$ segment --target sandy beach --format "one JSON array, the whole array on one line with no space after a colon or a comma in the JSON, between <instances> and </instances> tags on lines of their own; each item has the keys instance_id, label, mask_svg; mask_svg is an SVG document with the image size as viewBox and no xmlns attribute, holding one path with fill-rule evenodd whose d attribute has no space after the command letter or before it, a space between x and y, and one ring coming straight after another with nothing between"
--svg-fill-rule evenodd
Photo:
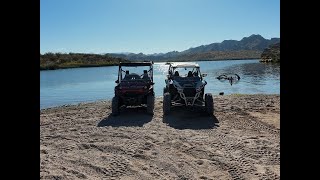
<instances>
[{"instance_id":1,"label":"sandy beach","mask_svg":"<svg viewBox=\"0 0 320 180\"><path fill-rule=\"evenodd\" d=\"M280 95L263 95L236 95L214 96L214 115L210 116L200 111L194 111L176 107L168 116L163 116L162 105L162 97L156 98L154 115L148 115L143 107L123 109L119 116L111 116L111 101L100 101L92 103L84 103L41 110L40 117L40 179L133 179L138 180L151 179L280 179Z\"/></svg>"}]
</instances>

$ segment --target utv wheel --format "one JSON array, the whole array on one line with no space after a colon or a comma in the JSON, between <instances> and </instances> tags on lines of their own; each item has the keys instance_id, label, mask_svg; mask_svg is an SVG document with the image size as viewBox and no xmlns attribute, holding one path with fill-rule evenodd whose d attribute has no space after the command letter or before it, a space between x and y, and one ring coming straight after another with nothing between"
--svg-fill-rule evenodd
<instances>
[{"instance_id":1,"label":"utv wheel","mask_svg":"<svg viewBox=\"0 0 320 180\"><path fill-rule=\"evenodd\" d=\"M168 92L167 87L164 87L163 90L163 94L167 93Z\"/></svg>"},{"instance_id":2,"label":"utv wheel","mask_svg":"<svg viewBox=\"0 0 320 180\"><path fill-rule=\"evenodd\" d=\"M205 104L206 110L209 115L213 115L214 111L214 107L212 94L211 93L207 93L206 95L205 93Z\"/></svg>"},{"instance_id":3,"label":"utv wheel","mask_svg":"<svg viewBox=\"0 0 320 180\"><path fill-rule=\"evenodd\" d=\"M152 95L148 95L147 98L147 113L153 115L154 113L154 103L155 97Z\"/></svg>"},{"instance_id":4,"label":"utv wheel","mask_svg":"<svg viewBox=\"0 0 320 180\"><path fill-rule=\"evenodd\" d=\"M163 97L163 111L164 115L166 115L170 113L171 100L171 96L170 93L165 93Z\"/></svg>"},{"instance_id":5,"label":"utv wheel","mask_svg":"<svg viewBox=\"0 0 320 180\"><path fill-rule=\"evenodd\" d=\"M117 115L119 114L119 98L115 96L114 98L113 96L112 103L112 115L116 116Z\"/></svg>"}]
</instances>

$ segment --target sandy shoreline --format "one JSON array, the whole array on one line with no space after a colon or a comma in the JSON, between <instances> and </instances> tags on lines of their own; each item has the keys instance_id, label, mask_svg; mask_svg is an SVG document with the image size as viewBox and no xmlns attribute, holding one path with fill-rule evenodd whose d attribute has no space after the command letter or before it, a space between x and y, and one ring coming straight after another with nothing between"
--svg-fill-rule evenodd
<instances>
[{"instance_id":1,"label":"sandy shoreline","mask_svg":"<svg viewBox=\"0 0 320 180\"><path fill-rule=\"evenodd\" d=\"M41 179L238 179L280 179L280 95L229 95L225 96L214 96L215 116L208 117L205 113L188 111L178 108L169 115L164 117L162 111L162 98L156 98L155 111L153 116L147 114L145 108L132 108L124 110L120 115L115 117L111 115L111 101L102 101L44 109L40 112L40 173Z\"/></svg>"}]
</instances>

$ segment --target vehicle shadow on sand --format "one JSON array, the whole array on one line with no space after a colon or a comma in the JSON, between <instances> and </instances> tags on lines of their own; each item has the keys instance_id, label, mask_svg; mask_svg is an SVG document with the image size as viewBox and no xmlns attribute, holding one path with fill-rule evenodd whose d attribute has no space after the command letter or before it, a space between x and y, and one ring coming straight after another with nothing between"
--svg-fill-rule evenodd
<instances>
[{"instance_id":1,"label":"vehicle shadow on sand","mask_svg":"<svg viewBox=\"0 0 320 180\"><path fill-rule=\"evenodd\" d=\"M125 108L120 111L119 115L115 116L114 116L111 114L107 117L103 119L99 122L97 126L99 127L110 126L114 127L127 126L137 126L141 127L145 124L151 121L153 117L153 115L147 114L146 109L147 108L141 107L135 107L133 108Z\"/></svg>"},{"instance_id":2,"label":"vehicle shadow on sand","mask_svg":"<svg viewBox=\"0 0 320 180\"><path fill-rule=\"evenodd\" d=\"M181 129L179 130L186 129L192 129L196 130L201 129L212 129L220 126L216 123L219 123L218 119L213 115L209 116L207 113L202 110L196 110L192 111L188 109L185 109L181 107L175 107L172 110L169 115L167 115L163 116L163 122L176 129Z\"/></svg>"}]
</instances>

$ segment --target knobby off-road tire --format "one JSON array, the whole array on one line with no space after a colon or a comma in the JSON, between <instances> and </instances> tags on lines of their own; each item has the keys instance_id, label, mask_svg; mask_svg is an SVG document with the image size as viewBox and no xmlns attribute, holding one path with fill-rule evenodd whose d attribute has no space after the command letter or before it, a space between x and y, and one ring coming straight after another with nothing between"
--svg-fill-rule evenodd
<instances>
[{"instance_id":1,"label":"knobby off-road tire","mask_svg":"<svg viewBox=\"0 0 320 180\"><path fill-rule=\"evenodd\" d=\"M112 115L115 116L119 114L119 98L115 96L115 97L112 98Z\"/></svg>"},{"instance_id":2,"label":"knobby off-road tire","mask_svg":"<svg viewBox=\"0 0 320 180\"><path fill-rule=\"evenodd\" d=\"M148 95L147 98L147 113L153 115L154 113L154 107L155 97L152 95Z\"/></svg>"},{"instance_id":3,"label":"knobby off-road tire","mask_svg":"<svg viewBox=\"0 0 320 180\"><path fill-rule=\"evenodd\" d=\"M163 111L164 115L168 115L170 112L171 101L171 97L170 93L165 93L163 97Z\"/></svg>"},{"instance_id":4,"label":"knobby off-road tire","mask_svg":"<svg viewBox=\"0 0 320 180\"><path fill-rule=\"evenodd\" d=\"M163 95L168 92L168 91L167 87L164 87L163 90Z\"/></svg>"},{"instance_id":5,"label":"knobby off-road tire","mask_svg":"<svg viewBox=\"0 0 320 180\"><path fill-rule=\"evenodd\" d=\"M214 107L213 98L211 93L207 93L206 95L205 93L205 104L206 110L209 115L213 115L214 111Z\"/></svg>"}]
</instances>

